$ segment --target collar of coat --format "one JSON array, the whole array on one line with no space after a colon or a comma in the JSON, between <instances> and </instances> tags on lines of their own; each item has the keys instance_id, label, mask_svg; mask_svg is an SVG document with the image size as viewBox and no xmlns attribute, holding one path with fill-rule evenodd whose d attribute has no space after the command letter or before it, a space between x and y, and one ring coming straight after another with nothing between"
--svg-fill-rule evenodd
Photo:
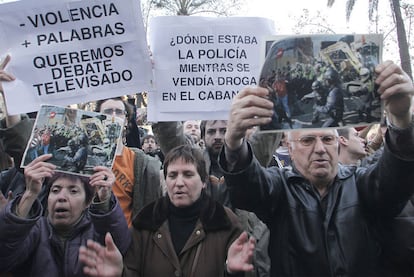
<instances>
[{"instance_id":1,"label":"collar of coat","mask_svg":"<svg viewBox=\"0 0 414 277\"><path fill-rule=\"evenodd\" d=\"M168 206L170 201L167 195L149 204L141 210L133 220L132 225L139 230L146 230L155 231L169 218L169 211ZM202 197L201 210L199 218L205 231L209 232L231 228L232 224L223 206L217 202L213 200L203 192L200 197Z\"/></svg>"},{"instance_id":2,"label":"collar of coat","mask_svg":"<svg viewBox=\"0 0 414 277\"><path fill-rule=\"evenodd\" d=\"M357 170L365 170L365 168L358 168L357 166L351 165L346 165L338 164L338 172L336 178L340 180L346 179L353 175ZM286 172L285 173L288 179L304 179L304 178L298 171L295 167L294 165L291 166L282 168L282 170Z\"/></svg>"}]
</instances>

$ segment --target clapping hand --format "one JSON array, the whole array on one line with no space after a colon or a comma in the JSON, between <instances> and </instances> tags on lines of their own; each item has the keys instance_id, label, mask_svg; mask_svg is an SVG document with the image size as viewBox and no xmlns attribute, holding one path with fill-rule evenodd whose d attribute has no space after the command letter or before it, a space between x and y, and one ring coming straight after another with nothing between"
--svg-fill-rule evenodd
<instances>
[{"instance_id":1,"label":"clapping hand","mask_svg":"<svg viewBox=\"0 0 414 277\"><path fill-rule=\"evenodd\" d=\"M121 276L123 268L122 256L115 244L111 236L108 232L105 237L105 247L98 243L92 240L88 240L86 246L81 246L79 250L79 260L85 264L83 270L84 273L90 276L109 277L116 277Z\"/></svg>"},{"instance_id":2,"label":"clapping hand","mask_svg":"<svg viewBox=\"0 0 414 277\"><path fill-rule=\"evenodd\" d=\"M249 238L247 233L243 232L230 246L228 252L228 256L226 264L227 266L227 270L229 273L240 272L245 272L252 271L254 268L252 263L255 245L255 240L253 236Z\"/></svg>"}]
</instances>

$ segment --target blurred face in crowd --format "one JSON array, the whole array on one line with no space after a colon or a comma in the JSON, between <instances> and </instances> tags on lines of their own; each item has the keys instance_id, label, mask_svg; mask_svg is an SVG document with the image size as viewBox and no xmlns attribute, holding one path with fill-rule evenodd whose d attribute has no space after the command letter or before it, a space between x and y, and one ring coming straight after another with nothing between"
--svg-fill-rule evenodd
<instances>
[{"instance_id":1,"label":"blurred face in crowd","mask_svg":"<svg viewBox=\"0 0 414 277\"><path fill-rule=\"evenodd\" d=\"M86 203L86 195L84 186L78 178L76 181L63 177L54 181L50 189L48 199L48 216L51 223L56 229L65 230L74 225L79 219L89 203Z\"/></svg>"},{"instance_id":2,"label":"blurred face in crowd","mask_svg":"<svg viewBox=\"0 0 414 277\"><path fill-rule=\"evenodd\" d=\"M146 138L143 140L142 149L145 153L151 153L158 149L155 139L151 137L147 138Z\"/></svg>"},{"instance_id":3,"label":"blurred face in crowd","mask_svg":"<svg viewBox=\"0 0 414 277\"><path fill-rule=\"evenodd\" d=\"M334 179L337 173L338 161L338 145L337 130L302 130L300 131L292 131L288 133L288 145L291 158L297 170L308 180L314 185L318 186L329 185Z\"/></svg>"},{"instance_id":4,"label":"blurred face in crowd","mask_svg":"<svg viewBox=\"0 0 414 277\"><path fill-rule=\"evenodd\" d=\"M224 143L224 139L225 133L227 129L227 122L223 120L211 120L206 123L205 133L204 137L205 145L211 155L216 156L219 154L222 147Z\"/></svg>"},{"instance_id":5,"label":"blurred face in crowd","mask_svg":"<svg viewBox=\"0 0 414 277\"><path fill-rule=\"evenodd\" d=\"M113 117L114 118L118 118L122 121L124 122L124 129L126 126L128 121L126 119L126 113L125 106L123 101L118 99L109 99L105 101L101 104L101 106L99 112ZM120 155L122 154L123 146L122 140L118 140L118 146L116 151L116 155ZM122 136L124 137L126 132L123 132Z\"/></svg>"},{"instance_id":6,"label":"blurred face in crowd","mask_svg":"<svg viewBox=\"0 0 414 277\"><path fill-rule=\"evenodd\" d=\"M197 143L199 142L201 137L200 122L195 120L187 120L189 121L185 121L183 125L183 129L184 133L190 135L193 139L195 143Z\"/></svg>"},{"instance_id":7,"label":"blurred face in crowd","mask_svg":"<svg viewBox=\"0 0 414 277\"><path fill-rule=\"evenodd\" d=\"M124 103L120 100L114 99L109 99L102 103L102 104L100 108L100 112L104 114L117 117L122 119L123 121L126 117L126 114L125 107Z\"/></svg>"},{"instance_id":8,"label":"blurred face in crowd","mask_svg":"<svg viewBox=\"0 0 414 277\"><path fill-rule=\"evenodd\" d=\"M347 147L347 151L351 154L359 159L360 159L364 158L367 154L366 149L366 140L363 138L359 137L359 135L358 131L354 128L349 128L348 138L342 137L340 137L341 141L341 143L344 143Z\"/></svg>"},{"instance_id":9,"label":"blurred face in crowd","mask_svg":"<svg viewBox=\"0 0 414 277\"><path fill-rule=\"evenodd\" d=\"M200 197L202 190L205 186L205 184L201 179L201 178L194 163L184 161L181 157L168 165L166 177L166 181L167 193L170 199L172 204L177 207L184 207L192 205Z\"/></svg>"}]
</instances>

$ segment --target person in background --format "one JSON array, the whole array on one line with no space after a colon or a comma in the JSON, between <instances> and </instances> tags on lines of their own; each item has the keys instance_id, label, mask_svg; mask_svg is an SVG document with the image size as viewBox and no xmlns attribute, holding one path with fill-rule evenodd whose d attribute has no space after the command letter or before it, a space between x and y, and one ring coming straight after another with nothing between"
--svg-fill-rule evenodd
<instances>
[{"instance_id":1,"label":"person in background","mask_svg":"<svg viewBox=\"0 0 414 277\"><path fill-rule=\"evenodd\" d=\"M94 168L95 172L90 178L53 171L57 168L47 161L52 155L46 154L34 159L24 170L26 189L24 193L7 204L5 208L0 211L0 265L0 272L10 272L15 276L42 276L46 273L52 276L84 276L81 262L77 259L79 246L85 245L89 238L103 243L106 234L111 233L117 246L121 253L125 253L131 242L131 238L126 221L116 199L110 190L115 179L115 177L109 168L98 166ZM43 207L38 198L45 179L49 179L47 183L47 215L42 217Z\"/></svg>"},{"instance_id":2,"label":"person in background","mask_svg":"<svg viewBox=\"0 0 414 277\"><path fill-rule=\"evenodd\" d=\"M337 131L339 136L338 139L338 143L339 155L338 160L341 164L346 165L355 165L357 166L361 164L361 160L367 156L366 141L365 139L360 137L358 131L354 128L338 128Z\"/></svg>"},{"instance_id":3,"label":"person in background","mask_svg":"<svg viewBox=\"0 0 414 277\"><path fill-rule=\"evenodd\" d=\"M143 139L142 149L146 154L156 158L160 160L161 163L163 163L164 157L163 153L162 153L154 136L150 134L147 134Z\"/></svg>"},{"instance_id":4,"label":"person in background","mask_svg":"<svg viewBox=\"0 0 414 277\"><path fill-rule=\"evenodd\" d=\"M0 186L1 190L0 199L0 208L5 205L18 194L23 193L25 189L24 182L24 177L21 171L20 166L24 152L31 134L34 122L34 121L24 114L20 115L9 115L7 111L7 106L4 104L4 111L5 117L0 122L0 140L4 147L4 151L12 158L15 166L0 173ZM3 88L2 83L7 82L14 81L15 77L5 71L5 68L12 58L8 54L0 65L0 92L4 101Z\"/></svg>"},{"instance_id":5,"label":"person in background","mask_svg":"<svg viewBox=\"0 0 414 277\"><path fill-rule=\"evenodd\" d=\"M127 119L127 124L125 138L126 146L136 148L141 148L141 143L142 145L139 128L137 122L137 109L136 100L137 94L136 97L132 96L133 95L128 95L126 100L128 105L126 105L127 113L128 114Z\"/></svg>"},{"instance_id":6,"label":"person in background","mask_svg":"<svg viewBox=\"0 0 414 277\"><path fill-rule=\"evenodd\" d=\"M287 134L286 132L283 132L279 147L276 150L271 163L270 162L269 166L277 166L281 168L284 167L289 166L291 165L291 161L290 156L288 149Z\"/></svg>"},{"instance_id":7,"label":"person in background","mask_svg":"<svg viewBox=\"0 0 414 277\"><path fill-rule=\"evenodd\" d=\"M199 146L202 150L205 147L204 142L201 138L201 132L200 125L200 121L196 120L188 120L183 122L183 130L184 134L190 135L193 140L194 145Z\"/></svg>"},{"instance_id":8,"label":"person in background","mask_svg":"<svg viewBox=\"0 0 414 277\"><path fill-rule=\"evenodd\" d=\"M237 216L229 209L210 198L205 192L206 182L208 177L203 156L200 150L189 145L183 145L172 149L166 156L163 170L167 188L167 195L143 208L133 222L132 229L132 243L124 258L122 267L122 258L118 253L116 262L105 262L104 265L114 264L116 270L107 270L111 272L118 271L116 276L120 276L123 268L123 276L195 276L200 277L223 276L228 269L225 264L230 265L232 270L252 270L253 266L249 263L253 255L254 243L253 238L248 239L247 234L242 232ZM99 272L100 268L96 263L97 259L90 258L99 254L90 254L95 251L92 243L88 243L88 249L84 247L80 248L79 259L86 263L85 272L95 276L102 276ZM106 246L110 249L116 248L111 245Z\"/></svg>"},{"instance_id":9,"label":"person in background","mask_svg":"<svg viewBox=\"0 0 414 277\"><path fill-rule=\"evenodd\" d=\"M375 224L376 219L389 219L397 215L414 191L414 122L410 109L410 99L414 93L413 83L407 74L394 63L388 61L376 66L376 83L379 87L378 91L387 111L388 129L386 134L384 151L379 161L369 168L343 166L338 163L338 132L333 129L296 130L288 133L288 145L292 161L292 168L264 168L257 161L248 142L244 139L246 130L252 126L267 124L271 121L273 104L266 98L269 92L263 88L245 88L233 99L223 148L219 160L224 172L232 203L235 207L255 212L270 228L271 235L269 251L271 259L271 276L379 276L379 243L374 234L378 231Z\"/></svg>"},{"instance_id":10,"label":"person in background","mask_svg":"<svg viewBox=\"0 0 414 277\"><path fill-rule=\"evenodd\" d=\"M379 219L380 229L378 236L380 241L381 247L380 263L381 267L381 276L387 277L390 276L414 276L414 240L412 234L414 230L414 198L412 195L399 214L392 218ZM384 151L387 127L385 120L382 120L375 132L375 138L369 143L368 148L369 155L362 160L361 167L368 167L378 162ZM364 130L361 132L368 132L368 130ZM414 108L411 105L411 110Z\"/></svg>"},{"instance_id":11,"label":"person in background","mask_svg":"<svg viewBox=\"0 0 414 277\"><path fill-rule=\"evenodd\" d=\"M113 192L119 201L129 226L131 225L133 217L137 214L139 210L149 203L159 198L162 192L161 187L160 172L161 162L157 159L145 154L141 149L127 147L119 140L114 163L112 169L116 179L113 188ZM126 112L126 105L122 98L112 98L98 101L96 107L96 111L125 120Z\"/></svg>"}]
</instances>

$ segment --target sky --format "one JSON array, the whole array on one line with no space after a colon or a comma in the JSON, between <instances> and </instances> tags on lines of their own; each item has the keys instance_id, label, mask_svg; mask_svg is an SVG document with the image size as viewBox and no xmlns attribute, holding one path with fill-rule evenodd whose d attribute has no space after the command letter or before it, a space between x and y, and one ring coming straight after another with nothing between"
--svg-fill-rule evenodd
<instances>
[{"instance_id":1,"label":"sky","mask_svg":"<svg viewBox=\"0 0 414 277\"><path fill-rule=\"evenodd\" d=\"M346 32L366 32L368 29L368 1L366 0L356 1L351 17L350 22L346 23L345 12L345 6L346 0L336 0L334 5L330 8L327 7L327 0L287 0L283 1L279 0L246 0L248 4L247 9L240 12L250 16L259 16L269 18L273 20L277 29L283 33L289 32L293 26L295 22L294 18L300 15L304 9L308 9L312 13L316 15L316 11L320 11L324 16L332 29L337 33Z\"/></svg>"},{"instance_id":2,"label":"sky","mask_svg":"<svg viewBox=\"0 0 414 277\"><path fill-rule=\"evenodd\" d=\"M245 8L241 9L238 15L243 16L256 16L265 17L271 19L275 22L276 31L281 34L292 34L296 19L303 13L303 9L308 9L311 15L316 16L318 10L328 24L329 28L338 34L347 33L361 33L375 32L375 25L369 24L368 15L368 0L360 0L355 3L349 22L347 22L345 13L347 0L336 0L334 5L330 8L327 7L328 0L246 0L247 4ZM390 8L388 0L380 0L378 10L379 23L378 27L383 33L387 33L394 25L392 21ZM399 61L398 47L394 41L388 37L384 40L390 45L384 46L383 56L383 60L389 60ZM414 4L414 0L405 0L405 3ZM308 26L308 31L303 30L302 34L308 33L310 26Z\"/></svg>"},{"instance_id":3,"label":"sky","mask_svg":"<svg viewBox=\"0 0 414 277\"><path fill-rule=\"evenodd\" d=\"M368 14L368 0L360 0L355 3L349 22L346 21L345 14L345 5L348 0L336 0L332 8L327 7L328 0L246 0L246 5L239 10L235 15L240 16L252 16L265 17L271 19L275 24L276 31L281 34L292 34L296 19L303 11L303 9L308 9L311 16L316 16L318 10L325 19L329 27L337 34L346 33L368 33L369 29ZM379 3L379 17L384 24L392 25L390 21L390 9L388 0L381 0ZM397 47L392 47L383 53L383 59L390 59L394 60L398 59ZM406 3L414 4L414 0L405 0ZM12 0L0 0L0 3L5 2L14 1ZM305 29L303 33L310 32ZM308 26L308 30L312 27Z\"/></svg>"}]
</instances>

